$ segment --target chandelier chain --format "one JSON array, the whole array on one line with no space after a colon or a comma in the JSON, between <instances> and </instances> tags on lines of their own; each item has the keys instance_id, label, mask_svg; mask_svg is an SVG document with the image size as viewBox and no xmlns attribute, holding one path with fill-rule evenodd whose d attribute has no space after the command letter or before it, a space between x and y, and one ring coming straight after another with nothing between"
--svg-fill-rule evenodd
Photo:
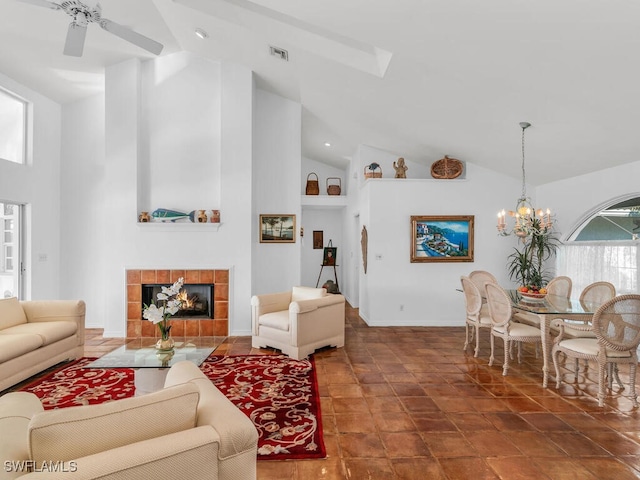
<instances>
[{"instance_id":1,"label":"chandelier chain","mask_svg":"<svg viewBox=\"0 0 640 480\"><path fill-rule=\"evenodd\" d=\"M507 211L503 210L498 213L498 233L503 236L509 235L512 233L524 240L527 237L533 235L545 235L550 233L553 226L553 221L550 210L535 209L527 198L526 189L525 148L525 130L532 125L527 122L521 122L520 126L522 130L521 136L522 172L522 189L521 196L518 200L515 211L509 210L508 215L515 218L515 225L511 233L507 230L506 217Z\"/></svg>"},{"instance_id":2,"label":"chandelier chain","mask_svg":"<svg viewBox=\"0 0 640 480\"><path fill-rule=\"evenodd\" d=\"M526 199L526 184L525 161L525 131L526 127L522 127L522 138L521 142L522 158L522 195L522 199Z\"/></svg>"}]
</instances>

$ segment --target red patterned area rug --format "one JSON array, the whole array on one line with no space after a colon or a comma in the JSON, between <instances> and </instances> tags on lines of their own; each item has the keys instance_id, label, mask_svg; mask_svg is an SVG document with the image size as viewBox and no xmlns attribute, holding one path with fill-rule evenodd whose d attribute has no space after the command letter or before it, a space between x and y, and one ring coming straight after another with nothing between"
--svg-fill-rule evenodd
<instances>
[{"instance_id":1,"label":"red patterned area rug","mask_svg":"<svg viewBox=\"0 0 640 480\"><path fill-rule=\"evenodd\" d=\"M323 458L327 455L322 434L319 393L313 359L297 361L283 355L247 355L223 356L211 355L200 368L225 395L244 413L252 420L259 434L258 460L273 460ZM135 394L133 369L92 369L84 368L93 358L83 358L64 365L24 386L19 390L31 392L39 397L45 409L51 409L82 405L97 404L129 397Z\"/></svg>"}]
</instances>

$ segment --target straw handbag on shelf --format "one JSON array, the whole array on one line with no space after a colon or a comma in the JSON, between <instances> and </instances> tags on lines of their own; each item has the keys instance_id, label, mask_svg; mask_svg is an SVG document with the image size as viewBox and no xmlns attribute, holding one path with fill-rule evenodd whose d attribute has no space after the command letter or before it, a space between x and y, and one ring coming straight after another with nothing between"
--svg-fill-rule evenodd
<instances>
[{"instance_id":1,"label":"straw handbag on shelf","mask_svg":"<svg viewBox=\"0 0 640 480\"><path fill-rule=\"evenodd\" d=\"M317 174L313 172L312 172L307 176L306 189L306 195L319 195L319 183ZM315 176L315 180L310 178L313 174Z\"/></svg>"},{"instance_id":2,"label":"straw handbag on shelf","mask_svg":"<svg viewBox=\"0 0 640 480\"><path fill-rule=\"evenodd\" d=\"M327 194L330 195L340 195L341 193L341 179L337 177L330 177L326 179L327 190ZM333 183L331 184L328 182L332 181ZM334 182L338 182L337 184Z\"/></svg>"}]
</instances>

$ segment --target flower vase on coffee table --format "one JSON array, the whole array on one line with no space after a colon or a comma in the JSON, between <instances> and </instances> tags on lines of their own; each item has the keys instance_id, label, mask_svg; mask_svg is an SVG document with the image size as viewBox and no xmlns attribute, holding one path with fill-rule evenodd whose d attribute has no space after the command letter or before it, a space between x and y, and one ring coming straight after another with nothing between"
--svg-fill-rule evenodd
<instances>
[{"instance_id":1,"label":"flower vase on coffee table","mask_svg":"<svg viewBox=\"0 0 640 480\"><path fill-rule=\"evenodd\" d=\"M174 341L170 335L171 325L169 322L170 317L178 312L182 306L182 302L178 297L184 281L181 276L172 286L168 287L163 286L161 292L157 294L158 304L144 305L143 318L153 322L160 329L161 337L157 342L155 346L158 351L171 351L174 347Z\"/></svg>"}]
</instances>

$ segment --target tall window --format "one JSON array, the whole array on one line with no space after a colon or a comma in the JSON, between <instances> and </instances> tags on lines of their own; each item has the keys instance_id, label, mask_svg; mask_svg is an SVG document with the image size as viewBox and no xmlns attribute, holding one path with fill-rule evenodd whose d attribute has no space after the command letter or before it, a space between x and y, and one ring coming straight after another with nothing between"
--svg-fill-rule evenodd
<instances>
[{"instance_id":1,"label":"tall window","mask_svg":"<svg viewBox=\"0 0 640 480\"><path fill-rule=\"evenodd\" d=\"M21 249L21 206L16 204L0 203L0 225L2 229L0 240L0 298L16 297L21 298L21 259L20 255Z\"/></svg>"},{"instance_id":2,"label":"tall window","mask_svg":"<svg viewBox=\"0 0 640 480\"><path fill-rule=\"evenodd\" d=\"M27 105L25 101L10 93L4 90L0 89L0 159L6 160L17 163L25 163L26 150Z\"/></svg>"},{"instance_id":3,"label":"tall window","mask_svg":"<svg viewBox=\"0 0 640 480\"><path fill-rule=\"evenodd\" d=\"M615 285L618 294L639 293L638 274L640 263L640 198L636 197L609 206L597 212L581 224L569 238L567 243L559 248L557 259L557 274L572 277L573 291L578 294L588 284L597 281L608 281Z\"/></svg>"}]
</instances>

